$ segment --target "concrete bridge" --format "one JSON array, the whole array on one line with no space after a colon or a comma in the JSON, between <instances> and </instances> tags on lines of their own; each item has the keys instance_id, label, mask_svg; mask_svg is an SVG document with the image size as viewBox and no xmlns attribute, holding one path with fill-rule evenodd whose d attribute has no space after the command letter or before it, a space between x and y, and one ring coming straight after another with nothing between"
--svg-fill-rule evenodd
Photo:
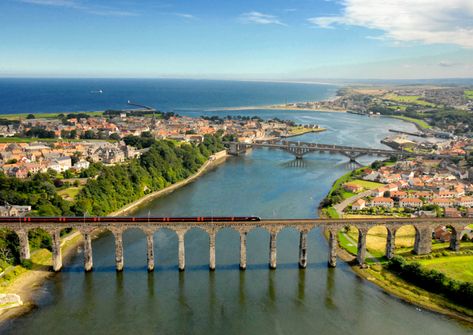
<instances>
[{"instance_id":1,"label":"concrete bridge","mask_svg":"<svg viewBox=\"0 0 473 335\"><path fill-rule=\"evenodd\" d=\"M30 252L28 238L28 232L33 229L41 228L50 234L52 238L53 271L60 271L62 267L62 258L60 244L60 233L63 229L71 228L76 230L82 234L84 241L84 271L91 271L93 267L92 232L98 229L111 231L115 238L115 258L117 271L122 271L124 266L124 259L122 235L128 229L136 228L141 230L146 234L147 246L147 265L149 272L154 270L154 244L153 236L155 232L161 229L166 229L176 232L178 239L178 267L182 272L185 268L185 233L194 228L198 228L206 232L209 237L209 270L215 270L216 266L215 244L219 230L230 227L240 233L240 269L246 269L247 263L247 236L253 229L262 228L268 231L270 237L269 250L269 267L274 270L277 265L277 237L279 232L287 228L295 229L300 233L299 246L299 266L304 269L307 265L307 259L308 233L315 228L321 228L326 231L328 238L328 266L336 267L338 243L338 232L342 230L347 226L353 226L358 229L357 262L361 266L365 265L366 249L366 238L369 230L376 226L384 226L387 231L386 249L385 254L388 259L392 258L394 254L396 233L401 227L410 225L414 227L416 232L415 238L414 253L419 255L431 253L432 247L432 234L435 228L442 226L450 227L452 234L450 244L450 249L456 251L460 250L460 241L465 227L473 222L473 218L415 218L409 219L389 218L355 219L267 219L255 221L214 222L210 220L204 221L200 218L187 222L163 222L163 218L141 218L125 217L89 218L87 222L82 217L70 218L54 218L28 218L29 221L0 217L0 228L7 229L15 232L19 238L20 256L22 260L30 260ZM100 221L105 218L107 222Z\"/></svg>"},{"instance_id":2,"label":"concrete bridge","mask_svg":"<svg viewBox=\"0 0 473 335\"><path fill-rule=\"evenodd\" d=\"M366 148L328 144L289 141L278 139L273 140L257 141L253 143L233 142L226 142L225 144L229 146L228 153L232 155L239 155L245 153L248 148L264 148L281 149L295 155L297 159L302 159L305 154L313 152L325 152L335 154L341 154L347 156L351 161L355 162L358 157L366 155L375 156L381 156L388 157L395 156L399 158L406 155L406 153L399 151L380 149Z\"/></svg>"}]
</instances>

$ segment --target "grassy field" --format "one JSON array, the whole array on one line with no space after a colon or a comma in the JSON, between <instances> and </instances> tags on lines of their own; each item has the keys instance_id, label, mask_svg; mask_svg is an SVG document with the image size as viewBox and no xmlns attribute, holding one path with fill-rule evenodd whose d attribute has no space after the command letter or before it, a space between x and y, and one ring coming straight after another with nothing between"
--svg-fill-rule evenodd
<instances>
[{"instance_id":1,"label":"grassy field","mask_svg":"<svg viewBox=\"0 0 473 335\"><path fill-rule=\"evenodd\" d=\"M357 242L353 243L347 239L344 233L340 232L338 234L338 239L340 247L349 252L350 254L355 255L357 254L357 247L356 243ZM357 241L357 240L358 239L354 240Z\"/></svg>"},{"instance_id":2,"label":"grassy field","mask_svg":"<svg viewBox=\"0 0 473 335\"><path fill-rule=\"evenodd\" d=\"M335 218L333 219L339 218L339 216L337 212L334 207L329 207L324 209L326 215L330 218Z\"/></svg>"},{"instance_id":3,"label":"grassy field","mask_svg":"<svg viewBox=\"0 0 473 335\"><path fill-rule=\"evenodd\" d=\"M473 90L465 90L464 93L465 97L468 99L473 99Z\"/></svg>"},{"instance_id":4,"label":"grassy field","mask_svg":"<svg viewBox=\"0 0 473 335\"><path fill-rule=\"evenodd\" d=\"M375 182L368 181L357 179L349 182L363 187L364 189L369 190L375 189L381 186L383 186L383 184Z\"/></svg>"},{"instance_id":5,"label":"grassy field","mask_svg":"<svg viewBox=\"0 0 473 335\"><path fill-rule=\"evenodd\" d=\"M423 266L429 269L433 269L439 271L443 273L447 276L453 279L464 281L473 282L473 256L453 256L443 257L419 261Z\"/></svg>"},{"instance_id":6,"label":"grassy field","mask_svg":"<svg viewBox=\"0 0 473 335\"><path fill-rule=\"evenodd\" d=\"M99 116L103 115L103 111L93 111L91 112L74 112L52 113L31 113L9 114L0 114L0 118L12 120L26 119L26 118L29 114L33 114L37 119L42 118L47 118L51 119L56 118L61 114L67 115L68 114L76 114L80 113L87 114L91 116Z\"/></svg>"},{"instance_id":7,"label":"grassy field","mask_svg":"<svg viewBox=\"0 0 473 335\"><path fill-rule=\"evenodd\" d=\"M416 124L423 129L430 129L432 128L429 124L422 120L408 117L404 116L391 116L391 117L407 121L412 122Z\"/></svg>"},{"instance_id":8,"label":"grassy field","mask_svg":"<svg viewBox=\"0 0 473 335\"><path fill-rule=\"evenodd\" d=\"M82 187L70 187L65 189L57 191L57 193L64 199L70 201L74 200L77 194L78 194Z\"/></svg>"},{"instance_id":9,"label":"grassy field","mask_svg":"<svg viewBox=\"0 0 473 335\"><path fill-rule=\"evenodd\" d=\"M315 128L317 129L312 128L308 128L301 126L295 126L290 128L288 134L291 136L295 136L302 135L308 133L318 132L322 132L326 130L325 128Z\"/></svg>"},{"instance_id":10,"label":"grassy field","mask_svg":"<svg viewBox=\"0 0 473 335\"><path fill-rule=\"evenodd\" d=\"M400 96L396 94L390 93L383 96L384 99L401 103L414 104L429 107L435 107L435 104L425 101L421 99L421 96Z\"/></svg>"},{"instance_id":11,"label":"grassy field","mask_svg":"<svg viewBox=\"0 0 473 335\"><path fill-rule=\"evenodd\" d=\"M368 231L367 238L367 248L371 253L376 254L380 253L384 254L386 246L387 232L386 228L382 226L375 226ZM396 236L395 243L396 249L399 249L404 252L406 248L410 250L414 245L415 235L415 228L412 226L406 226L401 228L397 231ZM347 233L354 241L358 241L358 231L355 227L351 226Z\"/></svg>"}]
</instances>

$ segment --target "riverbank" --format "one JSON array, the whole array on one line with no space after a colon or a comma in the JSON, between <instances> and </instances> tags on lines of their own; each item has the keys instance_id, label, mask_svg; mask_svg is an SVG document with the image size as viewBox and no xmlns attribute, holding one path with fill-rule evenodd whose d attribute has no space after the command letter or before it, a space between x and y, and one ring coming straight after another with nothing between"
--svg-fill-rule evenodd
<instances>
[{"instance_id":1,"label":"riverbank","mask_svg":"<svg viewBox=\"0 0 473 335\"><path fill-rule=\"evenodd\" d=\"M236 111L259 110L263 109L270 110L277 110L298 111L310 111L314 112L335 113L345 113L349 110L339 110L323 108L300 108L291 106L281 105L261 105L259 106L251 106L231 107L217 108L207 109L206 112L225 111Z\"/></svg>"},{"instance_id":2,"label":"riverbank","mask_svg":"<svg viewBox=\"0 0 473 335\"><path fill-rule=\"evenodd\" d=\"M374 284L392 296L419 307L418 311L422 312L421 308L451 317L470 326L473 326L473 313L469 310L448 301L441 295L432 293L409 283L383 268L381 264L372 264L366 268L362 268L355 264L356 257L343 248L339 247L338 258L347 263L358 276ZM328 234L323 235L328 239Z\"/></svg>"},{"instance_id":3,"label":"riverbank","mask_svg":"<svg viewBox=\"0 0 473 335\"><path fill-rule=\"evenodd\" d=\"M7 285L0 289L0 293L11 294L16 294L20 296L23 305L15 306L11 305L11 308L0 309L0 323L10 319L18 317L32 310L37 307L34 302L34 296L39 288L43 285L46 280L56 274L51 270L52 262L49 251L46 254L47 261L42 257L42 261L37 264L33 264L32 269L26 269L20 266L12 267L12 270L18 267L21 272ZM223 163L228 156L225 149L211 156L199 169L196 173L186 179L155 192L149 194L115 212L108 215L115 216L123 215L141 206L154 199L172 192L194 181L201 176L215 167ZM61 242L61 249L63 257L63 263L67 263L71 257L73 257L83 241L82 235L77 231L63 238ZM36 250L32 255L33 260L36 252L45 253L44 249ZM100 231L95 231L93 238L97 238L100 234Z\"/></svg>"},{"instance_id":4,"label":"riverbank","mask_svg":"<svg viewBox=\"0 0 473 335\"><path fill-rule=\"evenodd\" d=\"M470 326L473 325L473 311L453 303L447 300L442 296L438 294L432 293L416 286L404 280L385 268L379 260L374 264L370 264L366 267L362 268L356 264L356 257L351 249L350 252L339 243L337 256L343 261L347 263L358 276L376 285L391 295L416 306L435 312L451 317L466 323ZM347 174L334 181L334 187L342 183L347 179ZM329 217L328 213L319 208L318 213L320 217ZM328 233L324 231L324 235L328 242ZM336 203L333 208L337 207Z\"/></svg>"},{"instance_id":5,"label":"riverbank","mask_svg":"<svg viewBox=\"0 0 473 335\"><path fill-rule=\"evenodd\" d=\"M38 263L33 264L31 269L26 269L18 265L9 270L21 272L14 277L12 281L5 286L0 288L0 293L9 294L16 294L21 298L22 304L19 306L14 306L0 310L0 324L10 319L15 318L27 313L37 307L34 302L34 296L44 283L46 279L51 277L56 273L51 270L52 262L50 258L50 252L44 249L40 249L32 253L33 260L38 252L44 254L38 257ZM83 238L79 232L75 232L62 238L61 243L61 250L63 257L63 263L67 263L75 254L78 247L82 244ZM46 261L44 256L45 252L48 259Z\"/></svg>"}]
</instances>

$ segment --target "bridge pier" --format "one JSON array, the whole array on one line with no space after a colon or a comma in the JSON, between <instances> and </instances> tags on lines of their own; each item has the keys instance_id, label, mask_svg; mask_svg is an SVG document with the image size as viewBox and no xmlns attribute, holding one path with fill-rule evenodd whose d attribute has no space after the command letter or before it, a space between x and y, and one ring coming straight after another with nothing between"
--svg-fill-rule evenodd
<instances>
[{"instance_id":1,"label":"bridge pier","mask_svg":"<svg viewBox=\"0 0 473 335\"><path fill-rule=\"evenodd\" d=\"M245 231L241 231L240 234L240 270L246 270L247 262L247 234L249 234Z\"/></svg>"},{"instance_id":2,"label":"bridge pier","mask_svg":"<svg viewBox=\"0 0 473 335\"><path fill-rule=\"evenodd\" d=\"M358 264L363 267L365 265L366 251L366 243L367 229L363 228L358 228L358 236L357 251L357 255L356 259Z\"/></svg>"},{"instance_id":3,"label":"bridge pier","mask_svg":"<svg viewBox=\"0 0 473 335\"><path fill-rule=\"evenodd\" d=\"M62 266L62 257L61 246L60 231L61 230L57 229L51 232L52 242L52 255L53 267L53 271L57 272L61 270Z\"/></svg>"},{"instance_id":4,"label":"bridge pier","mask_svg":"<svg viewBox=\"0 0 473 335\"><path fill-rule=\"evenodd\" d=\"M216 258L215 251L216 237L216 233L217 232L213 231L209 233L209 269L212 271L214 271L216 267Z\"/></svg>"},{"instance_id":5,"label":"bridge pier","mask_svg":"<svg viewBox=\"0 0 473 335\"><path fill-rule=\"evenodd\" d=\"M397 229L395 228L387 228L387 232L386 251L386 257L387 259L391 259L394 257L395 245L395 236Z\"/></svg>"},{"instance_id":6,"label":"bridge pier","mask_svg":"<svg viewBox=\"0 0 473 335\"><path fill-rule=\"evenodd\" d=\"M334 229L329 229L329 248L328 263L329 267L336 267L337 259L337 254L338 244L337 239L338 231Z\"/></svg>"},{"instance_id":7,"label":"bridge pier","mask_svg":"<svg viewBox=\"0 0 473 335\"><path fill-rule=\"evenodd\" d=\"M454 227L452 232L450 240L450 244L449 249L453 251L460 251L460 245L462 230L456 227Z\"/></svg>"},{"instance_id":8,"label":"bridge pier","mask_svg":"<svg viewBox=\"0 0 473 335\"><path fill-rule=\"evenodd\" d=\"M276 246L277 240L277 232L270 232L270 246L269 265L270 269L276 269L277 263L277 244Z\"/></svg>"},{"instance_id":9,"label":"bridge pier","mask_svg":"<svg viewBox=\"0 0 473 335\"><path fill-rule=\"evenodd\" d=\"M303 269L307 268L307 231L301 231L300 233L299 252L299 267Z\"/></svg>"},{"instance_id":10,"label":"bridge pier","mask_svg":"<svg viewBox=\"0 0 473 335\"><path fill-rule=\"evenodd\" d=\"M84 234L83 232L84 240L84 268L87 273L93 269L93 262L92 243L91 232L85 232Z\"/></svg>"},{"instance_id":11,"label":"bridge pier","mask_svg":"<svg viewBox=\"0 0 473 335\"><path fill-rule=\"evenodd\" d=\"M19 243L20 251L19 249L20 255L20 259L23 260L28 260L31 258L28 237L28 231L26 230L21 229L16 232L17 235L19 239Z\"/></svg>"},{"instance_id":12,"label":"bridge pier","mask_svg":"<svg viewBox=\"0 0 473 335\"><path fill-rule=\"evenodd\" d=\"M154 262L154 236L153 232L148 232L146 233L147 243L147 268L149 272L155 271L154 270L155 265Z\"/></svg>"},{"instance_id":13,"label":"bridge pier","mask_svg":"<svg viewBox=\"0 0 473 335\"><path fill-rule=\"evenodd\" d=\"M432 231L431 227L427 226L421 226L419 227L414 227L416 228L416 232L414 248L414 253L418 255L420 255L429 254L432 250Z\"/></svg>"},{"instance_id":14,"label":"bridge pier","mask_svg":"<svg viewBox=\"0 0 473 335\"><path fill-rule=\"evenodd\" d=\"M114 231L115 241L115 253L116 269L118 272L122 271L124 266L123 247L122 231L116 231L115 233Z\"/></svg>"},{"instance_id":15,"label":"bridge pier","mask_svg":"<svg viewBox=\"0 0 473 335\"><path fill-rule=\"evenodd\" d=\"M179 231L181 232L177 232L178 238L178 265L179 271L184 271L185 269L185 231Z\"/></svg>"}]
</instances>

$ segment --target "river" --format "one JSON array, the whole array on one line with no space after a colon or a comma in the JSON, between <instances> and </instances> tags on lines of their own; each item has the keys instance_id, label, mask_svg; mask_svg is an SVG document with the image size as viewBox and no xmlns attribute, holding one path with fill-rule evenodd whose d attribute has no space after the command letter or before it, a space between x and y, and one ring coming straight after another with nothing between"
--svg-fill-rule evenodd
<instances>
[{"instance_id":1,"label":"river","mask_svg":"<svg viewBox=\"0 0 473 335\"><path fill-rule=\"evenodd\" d=\"M177 236L165 230L154 233L156 270L148 275L146 268L146 238L139 230L128 230L124 235L125 270L121 273L115 273L113 235L105 233L93 242L94 272L83 273L81 251L39 290L35 298L39 308L28 314L6 324L0 331L5 334L201 334L406 334L466 334L472 332L457 321L417 308L387 294L372 284L358 277L340 260L336 269L327 268L327 244L319 230L314 230L309 234L308 267L304 270L298 270L298 233L290 229L283 230L278 237L278 269L268 270L269 234L260 228L248 235L248 269L239 272L239 234L229 229L219 231L216 244L217 268L215 272L208 272L208 238L201 230L193 229L186 234L186 271L181 273L177 270ZM311 153L298 163L290 154L276 150L256 149L242 157L231 157L225 163L206 174L197 181L165 197L157 199L136 211L133 215L189 216L210 215L256 215L267 218L276 217L292 218L317 216L316 207L336 178L350 170L345 156ZM240 111L235 114L269 117L292 118L298 122L317 123L328 129L325 133L301 135L298 140L377 147L384 147L379 142L391 128L413 132L415 126L398 120L362 117L348 114L276 111ZM364 158L362 162L367 163L373 159Z\"/></svg>"}]
</instances>

